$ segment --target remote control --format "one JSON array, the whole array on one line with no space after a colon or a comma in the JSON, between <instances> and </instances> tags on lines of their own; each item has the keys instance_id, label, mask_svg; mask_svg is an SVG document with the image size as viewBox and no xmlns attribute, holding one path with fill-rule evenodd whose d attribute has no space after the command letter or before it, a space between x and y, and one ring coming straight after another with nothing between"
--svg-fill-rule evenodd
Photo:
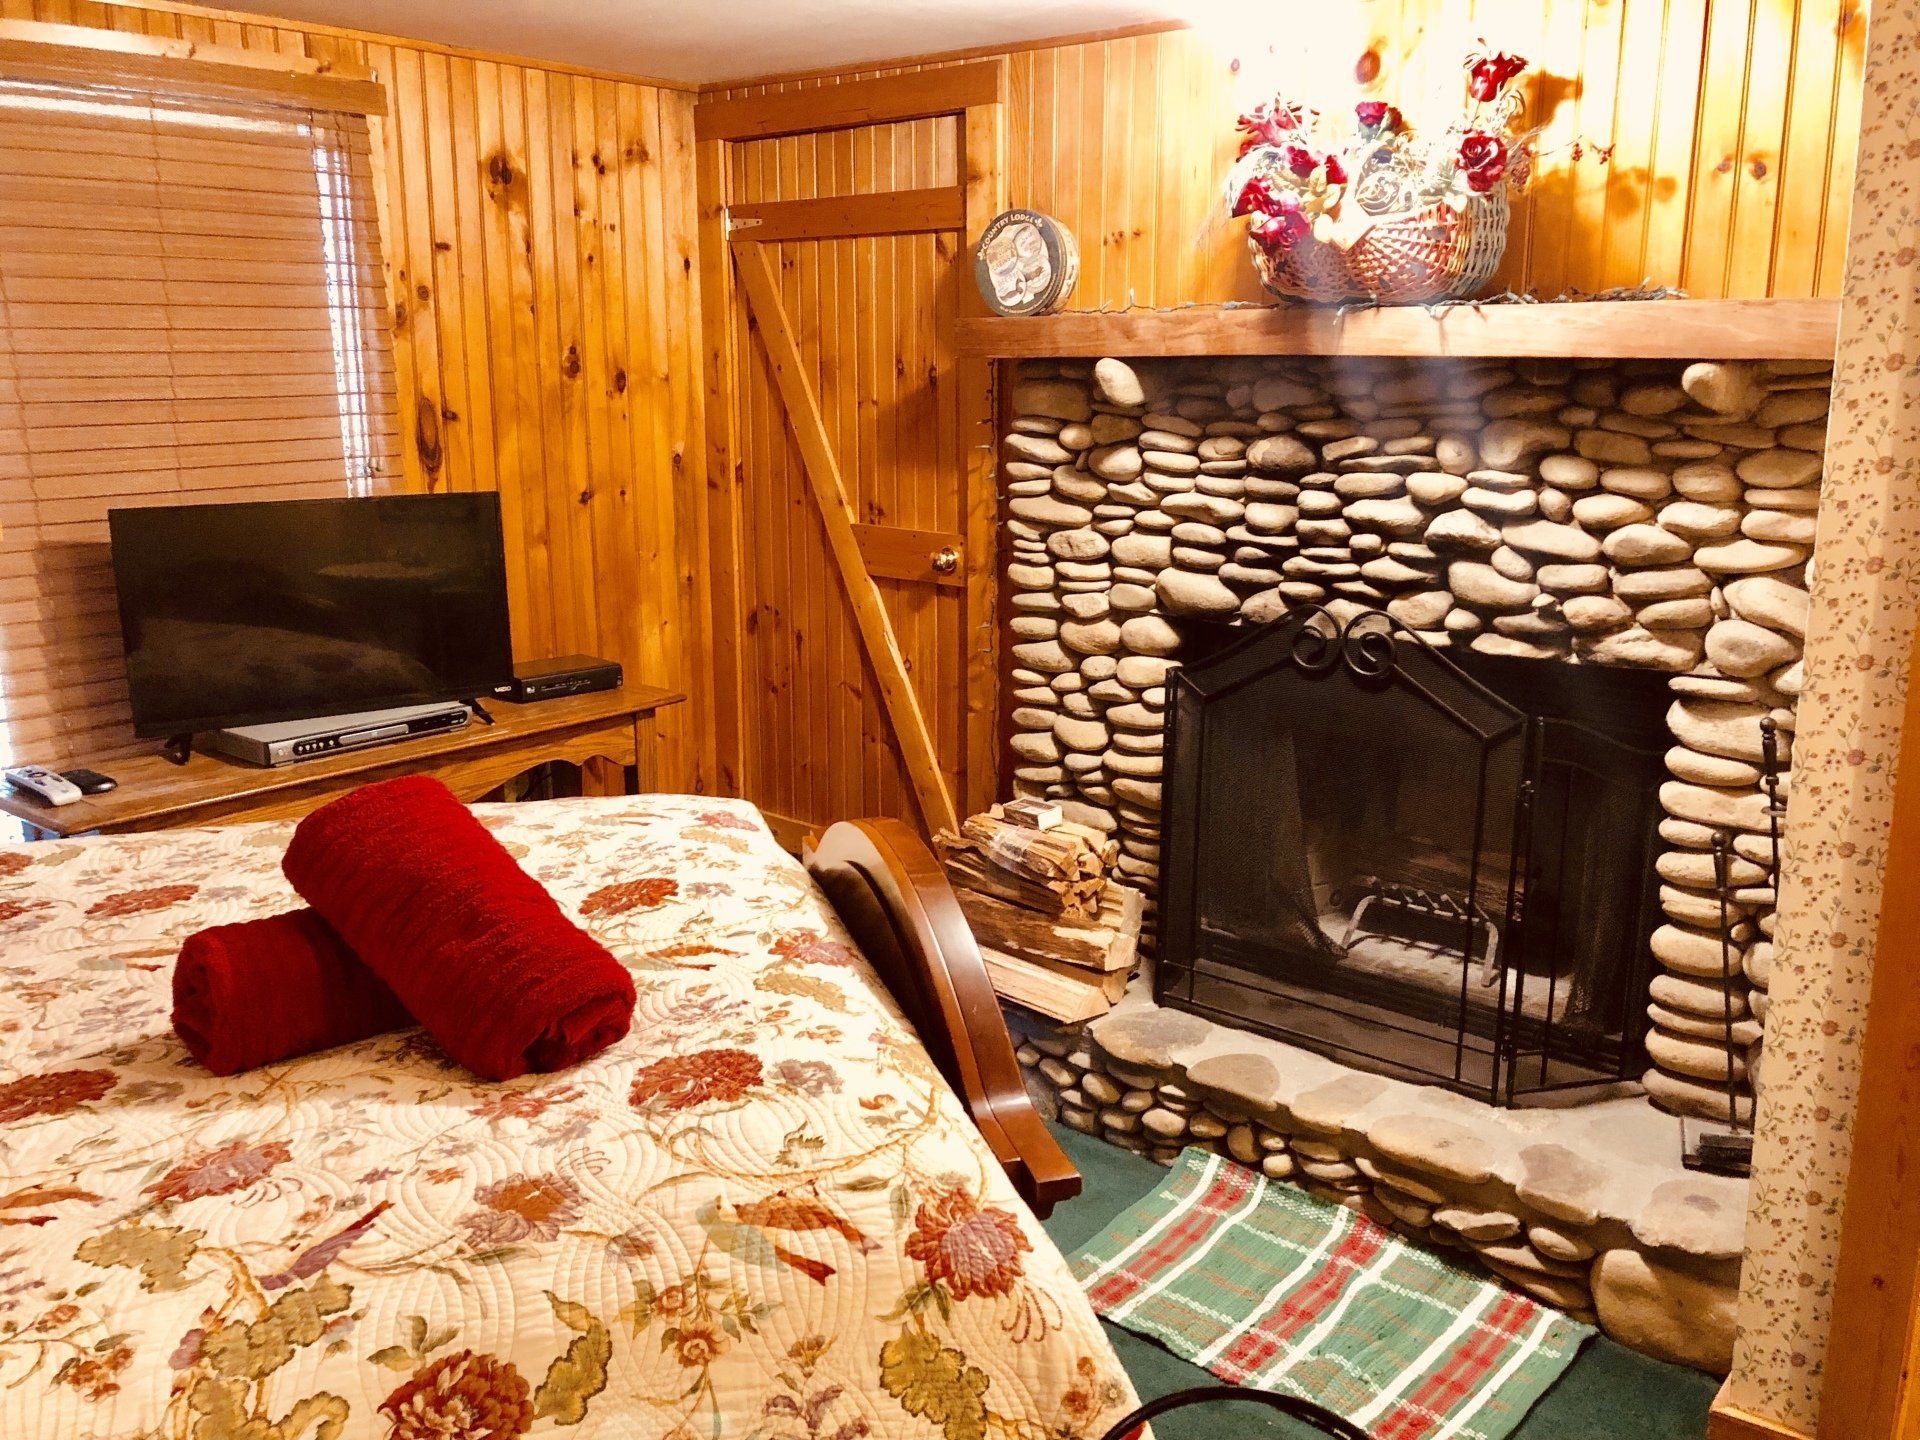
<instances>
[{"instance_id":1,"label":"remote control","mask_svg":"<svg viewBox=\"0 0 1920 1440\"><path fill-rule=\"evenodd\" d=\"M50 806L62 806L82 800L81 790L56 772L41 766L10 767L4 771L4 777L14 789L30 794Z\"/></svg>"},{"instance_id":2,"label":"remote control","mask_svg":"<svg viewBox=\"0 0 1920 1440\"><path fill-rule=\"evenodd\" d=\"M102 794L117 788L117 781L101 772L86 768L80 768L61 773L62 777L75 786L86 796Z\"/></svg>"}]
</instances>

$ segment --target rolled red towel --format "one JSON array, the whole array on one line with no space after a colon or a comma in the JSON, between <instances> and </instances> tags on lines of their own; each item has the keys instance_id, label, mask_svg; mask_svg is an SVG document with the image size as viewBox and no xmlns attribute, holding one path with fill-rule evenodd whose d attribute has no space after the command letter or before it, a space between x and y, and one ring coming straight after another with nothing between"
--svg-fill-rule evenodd
<instances>
[{"instance_id":1,"label":"rolled red towel","mask_svg":"<svg viewBox=\"0 0 1920 1440\"><path fill-rule=\"evenodd\" d=\"M626 1035L636 994L627 969L569 918L439 780L415 775L363 787L318 809L300 822L283 860L284 875L455 1060L495 1081L576 1064Z\"/></svg>"},{"instance_id":2,"label":"rolled red towel","mask_svg":"<svg viewBox=\"0 0 1920 1440\"><path fill-rule=\"evenodd\" d=\"M214 1073L225 1076L414 1025L415 1021L389 987L364 966L316 911L303 909L271 917L209 928L187 938L173 970L173 1026L194 1057Z\"/></svg>"}]
</instances>

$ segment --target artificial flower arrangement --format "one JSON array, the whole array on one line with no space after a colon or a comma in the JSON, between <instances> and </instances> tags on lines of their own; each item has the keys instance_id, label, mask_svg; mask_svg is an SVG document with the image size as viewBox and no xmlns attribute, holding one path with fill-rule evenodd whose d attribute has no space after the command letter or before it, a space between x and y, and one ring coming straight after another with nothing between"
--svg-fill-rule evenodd
<instances>
[{"instance_id":1,"label":"artificial flower arrangement","mask_svg":"<svg viewBox=\"0 0 1920 1440\"><path fill-rule=\"evenodd\" d=\"M1327 302L1356 299L1409 303L1470 296L1490 279L1504 251L1509 191L1525 186L1535 132L1516 133L1525 102L1513 84L1528 62L1505 52L1471 54L1466 61L1468 104L1465 114L1439 137L1416 136L1393 105L1373 99L1355 105L1351 132L1339 134L1321 112L1277 98L1240 117L1241 149L1226 186L1230 214L1247 217L1250 247L1266 288L1287 297Z\"/></svg>"}]
</instances>

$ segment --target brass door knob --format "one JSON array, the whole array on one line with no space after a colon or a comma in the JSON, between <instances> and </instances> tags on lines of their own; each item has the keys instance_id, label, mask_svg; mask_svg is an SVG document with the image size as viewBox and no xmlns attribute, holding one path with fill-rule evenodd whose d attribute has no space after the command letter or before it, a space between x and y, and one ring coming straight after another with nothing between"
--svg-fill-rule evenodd
<instances>
[{"instance_id":1,"label":"brass door knob","mask_svg":"<svg viewBox=\"0 0 1920 1440\"><path fill-rule=\"evenodd\" d=\"M934 553L930 558L931 568L939 575L951 575L958 569L960 558L958 551L950 545Z\"/></svg>"}]
</instances>

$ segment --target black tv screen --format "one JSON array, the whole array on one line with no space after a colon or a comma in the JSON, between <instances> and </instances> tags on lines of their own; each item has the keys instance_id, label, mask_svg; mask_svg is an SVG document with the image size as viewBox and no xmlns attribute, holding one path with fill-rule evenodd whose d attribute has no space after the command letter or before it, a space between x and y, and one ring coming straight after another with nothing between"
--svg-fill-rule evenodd
<instances>
[{"instance_id":1,"label":"black tv screen","mask_svg":"<svg viewBox=\"0 0 1920 1440\"><path fill-rule=\"evenodd\" d=\"M158 736L487 695L511 677L511 650L499 502L492 492L115 509L108 513L111 549L136 735Z\"/></svg>"}]
</instances>

